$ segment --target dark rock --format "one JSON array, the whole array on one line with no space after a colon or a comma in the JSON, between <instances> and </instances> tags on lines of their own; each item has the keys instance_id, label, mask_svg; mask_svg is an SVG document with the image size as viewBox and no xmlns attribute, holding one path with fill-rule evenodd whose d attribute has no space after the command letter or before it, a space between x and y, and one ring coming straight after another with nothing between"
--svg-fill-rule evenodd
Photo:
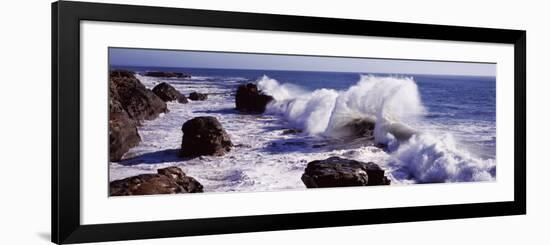
<instances>
[{"instance_id":1,"label":"dark rock","mask_svg":"<svg viewBox=\"0 0 550 245\"><path fill-rule=\"evenodd\" d=\"M301 179L307 188L339 187L358 186L389 185L391 181L384 175L385 171L376 164L371 162L366 163L353 160L345 159L338 157L331 157L327 159L309 162Z\"/></svg>"},{"instance_id":2,"label":"dark rock","mask_svg":"<svg viewBox=\"0 0 550 245\"><path fill-rule=\"evenodd\" d=\"M192 92L189 96L188 98L191 100L198 101L202 101L206 100L208 96L207 95L207 94L200 93L196 92Z\"/></svg>"},{"instance_id":3,"label":"dark rock","mask_svg":"<svg viewBox=\"0 0 550 245\"><path fill-rule=\"evenodd\" d=\"M110 182L110 196L142 195L166 194L187 193L196 193L203 192L203 186L195 179L186 175L179 167L169 167L168 168L158 169L156 174L144 174Z\"/></svg>"},{"instance_id":4,"label":"dark rock","mask_svg":"<svg viewBox=\"0 0 550 245\"><path fill-rule=\"evenodd\" d=\"M192 77L190 75L178 72L167 72L153 71L149 71L151 72L147 72L143 75L152 77L171 78L188 78Z\"/></svg>"},{"instance_id":5,"label":"dark rock","mask_svg":"<svg viewBox=\"0 0 550 245\"><path fill-rule=\"evenodd\" d=\"M332 134L337 137L361 138L366 138L374 140L374 135L375 121L368 119L355 119L346 123L339 127L332 130Z\"/></svg>"},{"instance_id":6,"label":"dark rock","mask_svg":"<svg viewBox=\"0 0 550 245\"><path fill-rule=\"evenodd\" d=\"M126 152L131 148L138 145L141 140L137 128L137 122L130 118L118 100L110 98L109 103L109 159L111 161L119 161Z\"/></svg>"},{"instance_id":7,"label":"dark rock","mask_svg":"<svg viewBox=\"0 0 550 245\"><path fill-rule=\"evenodd\" d=\"M182 104L184 104L188 103L188 100L185 95L181 94L178 98L177 101Z\"/></svg>"},{"instance_id":8,"label":"dark rock","mask_svg":"<svg viewBox=\"0 0 550 245\"><path fill-rule=\"evenodd\" d=\"M167 108L166 103L151 91L146 88L132 73L117 71L110 72L110 91L115 91L117 98L121 105L131 118L137 121L144 120L150 120L156 118L160 113L164 113L168 111Z\"/></svg>"},{"instance_id":9,"label":"dark rock","mask_svg":"<svg viewBox=\"0 0 550 245\"><path fill-rule=\"evenodd\" d=\"M162 82L154 87L152 90L155 94L165 102L170 101L178 100L178 102L183 103L187 103L187 100L184 95L181 94L181 93L168 83Z\"/></svg>"},{"instance_id":10,"label":"dark rock","mask_svg":"<svg viewBox=\"0 0 550 245\"><path fill-rule=\"evenodd\" d=\"M156 118L160 113L167 112L166 104L150 90L146 89L136 77L134 72L121 70L110 71L109 88L109 161L119 161L129 149L137 145L141 140L137 128L140 121L146 119L148 120Z\"/></svg>"},{"instance_id":11,"label":"dark rock","mask_svg":"<svg viewBox=\"0 0 550 245\"><path fill-rule=\"evenodd\" d=\"M373 137L374 134L375 124L372 120L362 119L355 119L345 125L344 127L348 129L354 136L367 137Z\"/></svg>"},{"instance_id":12,"label":"dark rock","mask_svg":"<svg viewBox=\"0 0 550 245\"><path fill-rule=\"evenodd\" d=\"M285 129L282 133L283 135L294 134L298 134L304 132L300 129Z\"/></svg>"},{"instance_id":13,"label":"dark rock","mask_svg":"<svg viewBox=\"0 0 550 245\"><path fill-rule=\"evenodd\" d=\"M123 107L120 102L120 97L117 90L114 86L109 86L109 120L108 124L109 128L109 161L119 161L129 149L137 145L141 140L137 130L137 122L131 118ZM116 71L111 73L111 77L122 78L134 76L133 72L123 71Z\"/></svg>"},{"instance_id":14,"label":"dark rock","mask_svg":"<svg viewBox=\"0 0 550 245\"><path fill-rule=\"evenodd\" d=\"M332 135L339 137L362 138L366 138L374 141L375 120L368 118L359 118L350 121L332 130ZM390 123L385 125L384 124L385 129L394 136L397 140L402 141L406 141L415 134L418 133L416 130L403 123ZM385 145L381 145L382 148L386 147Z\"/></svg>"},{"instance_id":15,"label":"dark rock","mask_svg":"<svg viewBox=\"0 0 550 245\"><path fill-rule=\"evenodd\" d=\"M315 144L311 147L314 148L321 148L327 146L327 144Z\"/></svg>"},{"instance_id":16,"label":"dark rock","mask_svg":"<svg viewBox=\"0 0 550 245\"><path fill-rule=\"evenodd\" d=\"M243 112L256 113L261 113L265 112L266 106L270 102L274 99L273 97L265 94L259 90L255 84L249 83L245 85L241 85L238 87L235 99L236 103L236 109Z\"/></svg>"},{"instance_id":17,"label":"dark rock","mask_svg":"<svg viewBox=\"0 0 550 245\"><path fill-rule=\"evenodd\" d=\"M135 74L135 72L126 70L115 70L111 72L110 77L133 77Z\"/></svg>"},{"instance_id":18,"label":"dark rock","mask_svg":"<svg viewBox=\"0 0 550 245\"><path fill-rule=\"evenodd\" d=\"M184 123L182 127L183 135L181 148L181 155L187 157L194 157L204 155L209 155L220 156L230 151L232 144L229 136L220 123L215 117L196 117Z\"/></svg>"}]
</instances>

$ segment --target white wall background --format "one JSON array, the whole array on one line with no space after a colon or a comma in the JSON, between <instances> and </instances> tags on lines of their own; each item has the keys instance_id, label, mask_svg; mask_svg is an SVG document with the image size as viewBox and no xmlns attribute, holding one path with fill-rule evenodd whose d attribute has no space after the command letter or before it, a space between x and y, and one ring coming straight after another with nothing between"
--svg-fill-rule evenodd
<instances>
[{"instance_id":1,"label":"white wall background","mask_svg":"<svg viewBox=\"0 0 550 245\"><path fill-rule=\"evenodd\" d=\"M524 216L424 222L271 232L120 242L107 244L291 244L297 243L326 244L365 243L400 244L477 244L520 243L527 241L543 244L550 242L547 235L550 216L550 194L547 178L550 168L547 156L549 113L550 97L547 92L550 88L547 72L550 41L550 31L546 23L550 22L545 1L485 1L469 0L451 1L421 0L409 1L405 0L363 1L341 0L337 1L297 0L256 1L252 0L120 0L115 2L194 8L350 18L410 22L521 29L527 30L528 117L527 121L528 187L528 214ZM50 225L50 7L50 1L29 0L4 3L1 12L0 31L2 35L0 48L2 91L0 98L1 113L0 132L1 199L0 206L0 244L48 244Z\"/></svg>"}]
</instances>

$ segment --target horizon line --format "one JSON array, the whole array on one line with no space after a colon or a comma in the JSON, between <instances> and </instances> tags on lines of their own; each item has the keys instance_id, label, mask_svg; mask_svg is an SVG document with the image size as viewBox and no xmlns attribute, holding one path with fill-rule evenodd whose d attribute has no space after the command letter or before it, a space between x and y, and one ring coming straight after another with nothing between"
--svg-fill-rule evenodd
<instances>
[{"instance_id":1,"label":"horizon line","mask_svg":"<svg viewBox=\"0 0 550 245\"><path fill-rule=\"evenodd\" d=\"M471 75L465 74L467 75L455 74L439 74L417 73L397 73L375 72L365 72L335 71L331 71L309 70L293 70L271 69L263 69L241 68L223 68L201 67L191 67L169 66L154 66L132 65L109 64L109 66L135 67L148 68L166 68L189 69L203 69L226 70L241 70L264 71L280 71L303 72L308 72L331 73L342 73L363 74L361 73L370 74L376 74L399 75L425 75L434 76L469 77L477 77L496 78L496 74L494 75Z\"/></svg>"}]
</instances>

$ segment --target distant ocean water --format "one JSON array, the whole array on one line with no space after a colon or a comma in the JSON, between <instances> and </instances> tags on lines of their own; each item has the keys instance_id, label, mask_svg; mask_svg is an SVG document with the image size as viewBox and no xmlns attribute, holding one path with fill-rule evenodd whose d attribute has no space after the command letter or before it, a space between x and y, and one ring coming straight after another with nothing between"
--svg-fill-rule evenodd
<instances>
[{"instance_id":1,"label":"distant ocean water","mask_svg":"<svg viewBox=\"0 0 550 245\"><path fill-rule=\"evenodd\" d=\"M391 169L392 178L398 182L444 182L490 180L496 177L495 151L496 147L496 81L494 77L388 74L261 70L253 70L153 67L111 67L111 69L126 69L138 72L153 71L175 71L190 74L192 79L165 79L182 92L191 86L208 93L225 93L218 102L212 102L211 107L225 107L221 110L207 109L207 104L200 110L185 111L186 116L209 112L219 112L234 107L233 93L237 86L249 82L258 83L260 87L277 99L266 114L282 118L283 123L304 128L313 136L319 134L326 135L332 124L345 117L378 116L377 124L403 123L423 133L407 142L401 142L387 157L368 152L358 157L384 159L384 165ZM228 178L244 185L256 186L248 189L239 184L231 190L249 189L256 190L260 184L251 180L254 171L248 172L240 167L233 166L227 170ZM265 152L265 146L258 145L256 156L274 162L281 162L283 158L272 159ZM298 155L294 155L296 163L290 165L292 174L297 176L304 164ZM376 139L391 145L392 139L387 137L387 130L380 129ZM146 86L153 86L162 80L157 78L141 77ZM261 144L276 144L280 139L273 135L272 143L247 139L243 141ZM239 120L244 120L242 116L234 117L220 112L220 116L232 117L226 125ZM300 185L298 176L298 183L287 183L283 189ZM133 154L152 149L138 147ZM176 129L182 125L176 119L173 124ZM141 129L147 131L156 130L151 126ZM271 181L267 186L277 189ZM246 118L255 122L262 119ZM225 188L209 187L218 191ZM156 143L157 134L151 134ZM195 167L188 166L193 173ZM122 168L116 164L113 169ZM278 153L290 150L285 148ZM205 184L212 180L204 179ZM201 173L194 173L201 178ZM357 152L366 150L362 148Z\"/></svg>"}]
</instances>

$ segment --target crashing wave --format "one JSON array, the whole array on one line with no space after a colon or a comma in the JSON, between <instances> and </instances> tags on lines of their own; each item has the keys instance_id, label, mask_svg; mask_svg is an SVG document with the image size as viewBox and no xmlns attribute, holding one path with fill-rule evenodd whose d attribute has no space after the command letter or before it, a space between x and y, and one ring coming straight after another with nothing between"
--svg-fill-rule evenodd
<instances>
[{"instance_id":1,"label":"crashing wave","mask_svg":"<svg viewBox=\"0 0 550 245\"><path fill-rule=\"evenodd\" d=\"M418 134L412 136L407 143L401 145L392 155L397 159L400 170L407 172L407 178L411 178L421 183L460 182L483 181L493 180L496 174L496 162L492 159L481 159L472 155L471 153L459 147L457 143L450 134L435 135L429 134Z\"/></svg>"},{"instance_id":2,"label":"crashing wave","mask_svg":"<svg viewBox=\"0 0 550 245\"><path fill-rule=\"evenodd\" d=\"M359 122L373 125L373 136L376 143L387 145L398 169L407 172L405 178L411 178L418 182L447 182L493 180L496 174L495 160L484 160L472 155L467 151L459 147L457 143L451 135L438 136L426 132L420 133L410 126L421 122L422 116L426 115L426 110L422 103L419 91L415 81L411 77L361 75L359 81L353 86L343 91L338 91L331 89L319 89L309 92L293 84L281 84L277 80L264 76L257 81L260 89L276 99L268 105L267 112L281 115L295 127L301 128L310 135L340 138L357 133L350 129L349 125L355 125Z\"/></svg>"},{"instance_id":3,"label":"crashing wave","mask_svg":"<svg viewBox=\"0 0 550 245\"><path fill-rule=\"evenodd\" d=\"M273 96L276 100L268 106L268 112L282 114L289 122L301 127L310 134L336 137L343 136L342 127L353 121L360 120L372 121L376 125L375 132L375 137L378 143L388 143L392 139L406 135L410 136L412 129L402 122L409 121L414 121L421 115L425 113L416 84L411 77L381 77L363 74L357 84L344 91L338 91L330 89L319 89L312 92L308 92L294 85L288 84L281 84L274 79L264 76L258 80L258 86L265 92ZM387 132L396 131L390 136Z\"/></svg>"}]
</instances>

